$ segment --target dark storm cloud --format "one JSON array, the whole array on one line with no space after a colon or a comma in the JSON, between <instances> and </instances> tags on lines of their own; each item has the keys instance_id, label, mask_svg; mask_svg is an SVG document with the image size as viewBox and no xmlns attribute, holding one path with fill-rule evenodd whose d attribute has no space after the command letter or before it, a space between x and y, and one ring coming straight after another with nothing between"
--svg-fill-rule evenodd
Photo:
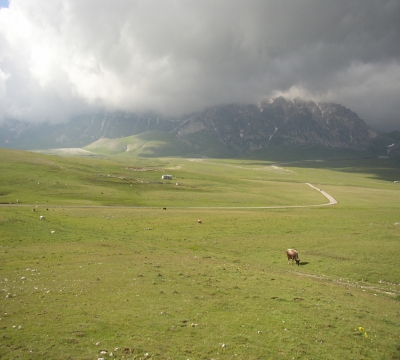
<instances>
[{"instance_id":1,"label":"dark storm cloud","mask_svg":"<svg viewBox=\"0 0 400 360\"><path fill-rule=\"evenodd\" d=\"M379 130L400 129L400 123L400 41L400 2L396 0L361 0L345 1L281 0L239 1L235 0L183 1L123 1L57 0L47 1L11 0L9 8L0 9L0 115L36 121L44 120L61 121L76 113L98 109L131 111L150 110L177 115L221 103L252 102L278 95L294 96L341 103L355 111L368 123Z\"/></svg>"}]
</instances>

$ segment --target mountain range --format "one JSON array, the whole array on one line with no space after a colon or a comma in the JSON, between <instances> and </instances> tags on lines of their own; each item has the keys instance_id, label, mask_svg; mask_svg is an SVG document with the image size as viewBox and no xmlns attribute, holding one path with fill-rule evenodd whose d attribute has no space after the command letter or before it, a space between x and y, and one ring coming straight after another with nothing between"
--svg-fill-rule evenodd
<instances>
[{"instance_id":1,"label":"mountain range","mask_svg":"<svg viewBox=\"0 0 400 360\"><path fill-rule=\"evenodd\" d=\"M82 115L62 124L41 123L37 124L8 119L0 125L0 147L16 148L29 150L82 147L95 152L107 148L109 153L134 152L147 156L174 156L191 155L217 157L234 157L271 147L282 146L316 145L320 146L361 150L374 149L383 154L399 152L400 141L398 132L382 136L370 127L352 111L341 105L332 103L318 103L301 99L289 100L280 97L256 104L234 104L214 106L201 111L178 117L165 117L150 113L143 114L114 112ZM138 152L139 148L147 150L143 153ZM115 139L130 138L122 142Z\"/></svg>"}]
</instances>

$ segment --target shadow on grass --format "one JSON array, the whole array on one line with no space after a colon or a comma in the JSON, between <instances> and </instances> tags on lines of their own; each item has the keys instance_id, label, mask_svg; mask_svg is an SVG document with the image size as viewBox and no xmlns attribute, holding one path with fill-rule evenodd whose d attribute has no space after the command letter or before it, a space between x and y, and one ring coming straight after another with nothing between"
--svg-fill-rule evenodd
<instances>
[{"instance_id":1,"label":"shadow on grass","mask_svg":"<svg viewBox=\"0 0 400 360\"><path fill-rule=\"evenodd\" d=\"M261 150L255 151L242 157L251 160L266 160L276 162L277 165L281 165L287 168L294 167L320 169L329 169L343 172L368 174L372 178L391 182L396 181L400 181L400 156L385 157L381 158L376 154L370 151L362 151L349 149L333 148L315 145L304 145L302 146L295 146L289 147L281 146L271 147Z\"/></svg>"},{"instance_id":2,"label":"shadow on grass","mask_svg":"<svg viewBox=\"0 0 400 360\"><path fill-rule=\"evenodd\" d=\"M300 266L304 266L310 263L308 262L300 262L299 264Z\"/></svg>"}]
</instances>

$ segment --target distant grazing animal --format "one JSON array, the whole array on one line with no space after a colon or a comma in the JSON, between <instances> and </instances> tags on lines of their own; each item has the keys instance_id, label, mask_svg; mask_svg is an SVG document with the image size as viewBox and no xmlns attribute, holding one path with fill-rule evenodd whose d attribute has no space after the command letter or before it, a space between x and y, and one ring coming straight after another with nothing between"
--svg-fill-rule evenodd
<instances>
[{"instance_id":1,"label":"distant grazing animal","mask_svg":"<svg viewBox=\"0 0 400 360\"><path fill-rule=\"evenodd\" d=\"M200 218L199 220L198 218L197 223L202 224L202 220Z\"/></svg>"},{"instance_id":2,"label":"distant grazing animal","mask_svg":"<svg viewBox=\"0 0 400 360\"><path fill-rule=\"evenodd\" d=\"M287 249L286 253L287 255L288 260L288 264L290 264L290 259L292 260L292 264L293 264L293 260L295 260L297 265L299 266L300 260L298 256L298 252L296 250L292 249Z\"/></svg>"},{"instance_id":3,"label":"distant grazing animal","mask_svg":"<svg viewBox=\"0 0 400 360\"><path fill-rule=\"evenodd\" d=\"M167 210L165 206L163 209L163 210Z\"/></svg>"},{"instance_id":4,"label":"distant grazing animal","mask_svg":"<svg viewBox=\"0 0 400 360\"><path fill-rule=\"evenodd\" d=\"M45 220L45 217L41 215L39 218L41 220Z\"/></svg>"}]
</instances>

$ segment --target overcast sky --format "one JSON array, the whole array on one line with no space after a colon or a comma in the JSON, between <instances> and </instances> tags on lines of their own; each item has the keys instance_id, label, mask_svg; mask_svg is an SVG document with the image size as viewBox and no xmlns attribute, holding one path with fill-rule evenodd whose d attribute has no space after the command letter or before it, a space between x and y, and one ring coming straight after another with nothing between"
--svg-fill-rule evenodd
<instances>
[{"instance_id":1,"label":"overcast sky","mask_svg":"<svg viewBox=\"0 0 400 360\"><path fill-rule=\"evenodd\" d=\"M9 0L0 1L0 39L0 120L7 117L33 121L59 122L79 113L102 110L142 111L151 110L170 115L179 115L213 105L237 102L253 103L279 95L339 103L353 110L370 125L379 131L400 130L400 0L200 0Z\"/></svg>"}]
</instances>

